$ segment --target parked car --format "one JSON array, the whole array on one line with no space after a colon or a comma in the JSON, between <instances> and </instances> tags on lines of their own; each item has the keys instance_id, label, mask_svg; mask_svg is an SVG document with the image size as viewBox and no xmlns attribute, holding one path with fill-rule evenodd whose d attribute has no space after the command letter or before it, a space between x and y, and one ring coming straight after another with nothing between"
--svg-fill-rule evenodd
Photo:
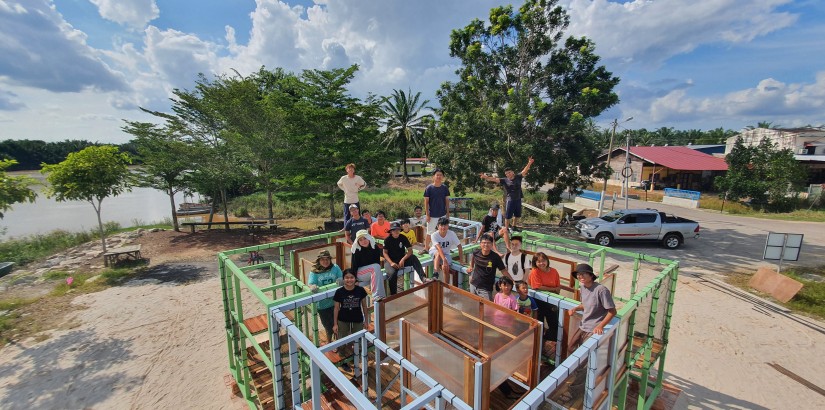
<instances>
[{"instance_id":1,"label":"parked car","mask_svg":"<svg viewBox=\"0 0 825 410\"><path fill-rule=\"evenodd\" d=\"M660 241L665 248L676 249L689 237L698 238L700 227L698 223L688 219L666 214L653 209L627 209L625 210L617 210L597 218L588 218L578 222L575 226L581 237L587 240L591 240L602 246L610 246L617 240L653 241Z\"/></svg>"},{"instance_id":2,"label":"parked car","mask_svg":"<svg viewBox=\"0 0 825 410\"><path fill-rule=\"evenodd\" d=\"M649 190L651 185L651 181L649 180L641 180L637 185L632 187L635 189ZM653 185L653 189L656 190L660 190L664 189L664 185L657 181L652 183Z\"/></svg>"}]
</instances>

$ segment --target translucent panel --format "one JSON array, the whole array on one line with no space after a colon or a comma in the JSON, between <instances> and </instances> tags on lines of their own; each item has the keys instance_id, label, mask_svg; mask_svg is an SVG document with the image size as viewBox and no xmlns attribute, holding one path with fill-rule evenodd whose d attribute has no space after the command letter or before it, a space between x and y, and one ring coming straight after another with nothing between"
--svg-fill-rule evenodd
<instances>
[{"instance_id":1,"label":"translucent panel","mask_svg":"<svg viewBox=\"0 0 825 410\"><path fill-rule=\"evenodd\" d=\"M414 326L410 326L410 340L404 342L410 344L410 355L407 359L415 365L444 386L453 393L461 397L465 383L472 385L474 380L464 380L465 366L465 355L458 350L445 346L432 336Z\"/></svg>"},{"instance_id":2,"label":"translucent panel","mask_svg":"<svg viewBox=\"0 0 825 410\"><path fill-rule=\"evenodd\" d=\"M627 338L627 334L629 327L629 320L626 316L619 324L619 328L617 330L617 341L619 348L616 357L615 364L617 369L623 365L625 358L625 354L627 350L628 345Z\"/></svg>"},{"instance_id":3,"label":"translucent panel","mask_svg":"<svg viewBox=\"0 0 825 410\"><path fill-rule=\"evenodd\" d=\"M397 348L399 345L399 326L397 318L396 320L388 321L385 322L386 330L386 340L383 341L393 348ZM419 324L423 323L422 327L426 328L429 317L428 309L425 308L406 314L401 317L411 322Z\"/></svg>"},{"instance_id":4,"label":"translucent panel","mask_svg":"<svg viewBox=\"0 0 825 410\"><path fill-rule=\"evenodd\" d=\"M471 313L479 311L477 305L474 310L469 311L462 311L445 305L442 311L442 332L462 341L474 349L478 350L481 337L481 330L483 325L470 317L476 316Z\"/></svg>"},{"instance_id":5,"label":"translucent panel","mask_svg":"<svg viewBox=\"0 0 825 410\"><path fill-rule=\"evenodd\" d=\"M484 321L493 325L510 335L517 336L529 329L530 325L528 321L530 319L526 316L517 314L514 310L512 314L501 310L496 307L485 305L483 312Z\"/></svg>"},{"instance_id":6,"label":"translucent panel","mask_svg":"<svg viewBox=\"0 0 825 410\"><path fill-rule=\"evenodd\" d=\"M553 391L549 397L550 401L559 406L566 408L583 408L586 377L587 373L587 360L585 359L579 367L570 370L568 378L560 382L556 390Z\"/></svg>"},{"instance_id":7,"label":"translucent panel","mask_svg":"<svg viewBox=\"0 0 825 410\"><path fill-rule=\"evenodd\" d=\"M480 302L469 297L466 294L454 291L444 286L443 291L443 307L450 307L458 311L471 315L475 317L479 317L479 308Z\"/></svg>"},{"instance_id":8,"label":"translucent panel","mask_svg":"<svg viewBox=\"0 0 825 410\"><path fill-rule=\"evenodd\" d=\"M599 376L609 367L609 358L610 348L613 342L602 342L602 345L597 348L596 353L596 375Z\"/></svg>"},{"instance_id":9,"label":"translucent panel","mask_svg":"<svg viewBox=\"0 0 825 410\"><path fill-rule=\"evenodd\" d=\"M634 338L646 338L649 325L652 297L654 289L643 298L635 311L634 334ZM634 353L638 350L637 343L634 343Z\"/></svg>"},{"instance_id":10,"label":"translucent panel","mask_svg":"<svg viewBox=\"0 0 825 410\"><path fill-rule=\"evenodd\" d=\"M532 353L534 350L534 337L531 335L506 347L506 350L492 359L491 364L491 390L495 388L516 372L526 379L532 372L529 366Z\"/></svg>"},{"instance_id":11,"label":"translucent panel","mask_svg":"<svg viewBox=\"0 0 825 410\"><path fill-rule=\"evenodd\" d=\"M669 275L662 280L660 287L660 292L657 307L657 313L655 319L655 325L654 336L657 340L661 341L666 339L664 332L664 326L667 315L667 307L670 297L670 293L668 290L671 284L672 280Z\"/></svg>"}]
</instances>

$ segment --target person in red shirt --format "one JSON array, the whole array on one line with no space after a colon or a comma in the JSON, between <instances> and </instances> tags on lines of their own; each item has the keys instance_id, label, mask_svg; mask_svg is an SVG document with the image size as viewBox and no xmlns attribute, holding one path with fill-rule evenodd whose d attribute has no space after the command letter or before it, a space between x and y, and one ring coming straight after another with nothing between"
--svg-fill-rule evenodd
<instances>
[{"instance_id":1,"label":"person in red shirt","mask_svg":"<svg viewBox=\"0 0 825 410\"><path fill-rule=\"evenodd\" d=\"M558 271L550 266L548 256L542 252L537 252L531 261L532 268L529 275L529 281L530 287L537 291L542 291L558 293L560 289L560 277ZM556 341L558 333L558 308L546 302L537 299L538 311L537 319L542 323L546 323L545 339Z\"/></svg>"}]
</instances>

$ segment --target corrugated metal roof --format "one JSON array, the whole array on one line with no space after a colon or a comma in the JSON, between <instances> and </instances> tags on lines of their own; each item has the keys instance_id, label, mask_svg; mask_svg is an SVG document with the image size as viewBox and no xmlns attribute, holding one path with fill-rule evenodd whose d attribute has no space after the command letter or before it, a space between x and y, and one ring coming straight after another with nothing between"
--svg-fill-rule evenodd
<instances>
[{"instance_id":1,"label":"corrugated metal roof","mask_svg":"<svg viewBox=\"0 0 825 410\"><path fill-rule=\"evenodd\" d=\"M631 154L652 163L672 169L676 170L691 171L725 171L729 168L724 160L684 146L644 147L640 146L638 147L630 147Z\"/></svg>"}]
</instances>

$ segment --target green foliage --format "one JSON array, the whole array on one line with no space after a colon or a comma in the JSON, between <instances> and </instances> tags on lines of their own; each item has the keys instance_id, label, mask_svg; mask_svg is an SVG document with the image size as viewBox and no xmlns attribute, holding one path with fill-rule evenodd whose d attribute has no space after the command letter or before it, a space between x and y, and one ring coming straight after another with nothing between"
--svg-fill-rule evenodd
<instances>
[{"instance_id":1,"label":"green foliage","mask_svg":"<svg viewBox=\"0 0 825 410\"><path fill-rule=\"evenodd\" d=\"M781 273L804 284L803 287L786 305L796 310L815 315L820 318L825 318L825 266L808 268L804 267L798 267Z\"/></svg>"},{"instance_id":2,"label":"green foliage","mask_svg":"<svg viewBox=\"0 0 825 410\"><path fill-rule=\"evenodd\" d=\"M41 261L46 257L92 240L100 238L100 233L90 231L72 232L57 230L46 234L38 234L4 241L0 242L0 260L14 262L20 267L36 261ZM119 225L115 222L108 222L104 224L104 229L107 235L120 230Z\"/></svg>"},{"instance_id":3,"label":"green foliage","mask_svg":"<svg viewBox=\"0 0 825 410\"><path fill-rule=\"evenodd\" d=\"M554 185L546 197L551 201L557 201L561 192L569 187L578 188L587 185L596 165L598 148L591 120L619 100L613 89L619 80L598 63L600 58L594 54L594 44L587 38L563 37L570 19L555 0L528 0L515 12L511 6L493 8L490 13L489 24L476 20L451 34L450 53L461 60L462 65L457 72L460 81L443 84L438 93L440 122L428 147L429 158L445 171L454 184L453 189L459 194L469 189L484 189L484 181L478 178L478 172L522 166L530 155L537 161L525 180L535 188L551 181Z\"/></svg>"},{"instance_id":4,"label":"green foliage","mask_svg":"<svg viewBox=\"0 0 825 410\"><path fill-rule=\"evenodd\" d=\"M392 95L385 100L381 107L383 118L383 124L386 128L384 134L385 142L390 149L396 148L400 157L404 179L409 182L406 165L406 160L408 156L408 148L422 148L426 143L424 137L427 126L427 121L433 117L429 114L421 115L420 111L425 108L429 100L420 101L420 91L413 95L410 90L406 93L402 90L393 90Z\"/></svg>"},{"instance_id":5,"label":"green foliage","mask_svg":"<svg viewBox=\"0 0 825 410\"><path fill-rule=\"evenodd\" d=\"M83 140L66 140L58 142L47 142L39 140L5 140L0 142L0 159L16 159L19 163L9 168L10 171L25 170L36 170L40 169L42 163L57 163L64 160L70 153L79 151L90 146L99 145L89 141Z\"/></svg>"},{"instance_id":6,"label":"green foliage","mask_svg":"<svg viewBox=\"0 0 825 410\"><path fill-rule=\"evenodd\" d=\"M799 192L803 187L807 177L804 167L795 160L793 154L790 150L777 150L775 144L765 138L756 146L746 146L741 138L737 138L732 151L724 158L728 164L728 170L725 176L717 178L715 182L716 188L729 200L737 200L743 198L749 198L752 205L766 210L783 212L792 209L795 203Z\"/></svg>"},{"instance_id":7,"label":"green foliage","mask_svg":"<svg viewBox=\"0 0 825 410\"><path fill-rule=\"evenodd\" d=\"M47 196L54 198L58 201L84 200L91 203L97 215L100 234L104 252L106 250L105 237L105 229L100 214L103 199L110 196L116 196L123 192L131 189L132 175L127 166L131 163L130 157L113 146L92 146L68 155L66 160L58 164L49 165L43 164L42 173L47 174L46 178L50 185L47 190Z\"/></svg>"},{"instance_id":8,"label":"green foliage","mask_svg":"<svg viewBox=\"0 0 825 410\"><path fill-rule=\"evenodd\" d=\"M4 218L4 212L8 211L13 203L30 202L34 202L37 194L28 187L37 183L32 177L22 176L11 177L6 175L6 170L18 162L14 160L0 160L0 219Z\"/></svg>"}]
</instances>

